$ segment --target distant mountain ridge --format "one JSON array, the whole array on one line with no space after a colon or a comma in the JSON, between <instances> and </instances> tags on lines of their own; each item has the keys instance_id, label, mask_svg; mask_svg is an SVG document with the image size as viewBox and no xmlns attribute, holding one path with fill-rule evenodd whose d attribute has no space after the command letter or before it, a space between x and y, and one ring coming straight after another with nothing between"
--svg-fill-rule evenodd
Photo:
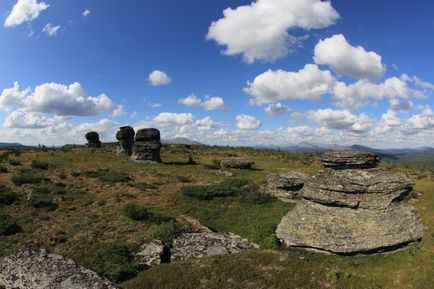
<instances>
[{"instance_id":1,"label":"distant mountain ridge","mask_svg":"<svg viewBox=\"0 0 434 289\"><path fill-rule=\"evenodd\" d=\"M10 143L0 142L0 147L6 148L7 147L26 147L22 144L20 143Z\"/></svg>"}]
</instances>

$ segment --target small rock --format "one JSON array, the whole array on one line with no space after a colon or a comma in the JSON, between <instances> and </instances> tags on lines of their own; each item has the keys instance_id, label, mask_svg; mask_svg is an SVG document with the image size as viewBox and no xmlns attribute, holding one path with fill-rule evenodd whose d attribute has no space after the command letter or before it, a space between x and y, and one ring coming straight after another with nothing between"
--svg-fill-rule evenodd
<instances>
[{"instance_id":1,"label":"small rock","mask_svg":"<svg viewBox=\"0 0 434 289\"><path fill-rule=\"evenodd\" d=\"M221 167L225 168L244 169L252 169L252 167L255 163L255 162L251 160L246 158L236 157L228 157L230 158L225 158L222 160L221 161Z\"/></svg>"}]
</instances>

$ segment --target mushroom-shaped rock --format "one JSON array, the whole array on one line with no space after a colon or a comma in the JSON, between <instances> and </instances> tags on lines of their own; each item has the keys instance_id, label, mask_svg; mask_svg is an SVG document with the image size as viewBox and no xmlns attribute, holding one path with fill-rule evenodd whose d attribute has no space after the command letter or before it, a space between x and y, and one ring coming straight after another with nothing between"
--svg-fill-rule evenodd
<instances>
[{"instance_id":1,"label":"mushroom-shaped rock","mask_svg":"<svg viewBox=\"0 0 434 289\"><path fill-rule=\"evenodd\" d=\"M116 139L118 140L117 153L119 155L124 155L131 156L132 152L132 147L134 143L135 132L133 128L129 126L122 126L124 127L120 127L120 129L116 134Z\"/></svg>"},{"instance_id":2,"label":"mushroom-shaped rock","mask_svg":"<svg viewBox=\"0 0 434 289\"><path fill-rule=\"evenodd\" d=\"M161 162L160 151L162 145L160 139L160 133L158 129L152 128L144 128L146 129L141 129L136 132L135 138L135 142L132 148L132 154L131 158L135 161L144 162Z\"/></svg>"},{"instance_id":3,"label":"mushroom-shaped rock","mask_svg":"<svg viewBox=\"0 0 434 289\"><path fill-rule=\"evenodd\" d=\"M99 134L96 132L92 131L85 134L85 137L87 141L87 146L90 148L100 148L101 146L101 142L99 138Z\"/></svg>"}]
</instances>

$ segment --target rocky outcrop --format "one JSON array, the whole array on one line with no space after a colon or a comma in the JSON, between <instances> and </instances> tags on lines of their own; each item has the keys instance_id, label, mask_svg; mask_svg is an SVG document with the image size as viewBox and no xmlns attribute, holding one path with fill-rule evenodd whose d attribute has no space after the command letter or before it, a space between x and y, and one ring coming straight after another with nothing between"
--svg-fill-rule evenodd
<instances>
[{"instance_id":1,"label":"rocky outcrop","mask_svg":"<svg viewBox=\"0 0 434 289\"><path fill-rule=\"evenodd\" d=\"M249 250L259 249L259 246L237 235L230 233L224 233L207 232L203 233L184 233L174 239L171 252L172 260L182 260L224 254L231 254Z\"/></svg>"},{"instance_id":2,"label":"rocky outcrop","mask_svg":"<svg viewBox=\"0 0 434 289\"><path fill-rule=\"evenodd\" d=\"M161 263L163 255L165 251L165 249L163 243L159 240L154 240L149 243L146 243L142 245L139 252L135 254L137 260L139 265L145 266L148 267L157 265Z\"/></svg>"},{"instance_id":3,"label":"rocky outcrop","mask_svg":"<svg viewBox=\"0 0 434 289\"><path fill-rule=\"evenodd\" d=\"M298 198L298 194L299 190L303 187L304 183L308 177L307 175L299 172L290 172L288 173L273 173L267 176L264 183L261 187L263 192L271 195L276 197L280 200L284 202L292 202Z\"/></svg>"},{"instance_id":4,"label":"rocky outcrop","mask_svg":"<svg viewBox=\"0 0 434 289\"><path fill-rule=\"evenodd\" d=\"M132 147L134 143L135 132L133 128L129 126L122 126L124 127L120 127L120 129L116 134L116 138L118 141L117 149L117 153L118 155L122 155L131 156L132 154Z\"/></svg>"},{"instance_id":5,"label":"rocky outcrop","mask_svg":"<svg viewBox=\"0 0 434 289\"><path fill-rule=\"evenodd\" d=\"M238 157L230 157L228 158L224 158L223 161L222 159L220 164L222 168L244 169L251 169L255 162L249 159Z\"/></svg>"},{"instance_id":6,"label":"rocky outcrop","mask_svg":"<svg viewBox=\"0 0 434 289\"><path fill-rule=\"evenodd\" d=\"M87 141L87 145L86 146L90 148L100 148L101 146L101 141L100 141L98 133L93 131L85 134L85 137Z\"/></svg>"},{"instance_id":7,"label":"rocky outcrop","mask_svg":"<svg viewBox=\"0 0 434 289\"><path fill-rule=\"evenodd\" d=\"M102 277L96 273L77 264L73 260L65 258L59 255L52 254L43 249L28 249L12 255L11 255L0 260L0 288L5 288L36 289L115 289L119 287Z\"/></svg>"},{"instance_id":8,"label":"rocky outcrop","mask_svg":"<svg viewBox=\"0 0 434 289\"><path fill-rule=\"evenodd\" d=\"M144 162L162 162L160 155L160 150L162 146L160 139L160 130L153 128L147 128L145 129L141 129L136 132L135 138L135 142L132 148L132 154L131 158L135 161Z\"/></svg>"},{"instance_id":9,"label":"rocky outcrop","mask_svg":"<svg viewBox=\"0 0 434 289\"><path fill-rule=\"evenodd\" d=\"M312 176L304 185L299 194L302 199L295 208L283 218L276 231L276 236L289 246L303 247L343 254L352 254L362 252L374 252L396 248L421 238L423 234L423 226L418 212L412 207L401 202L404 197L411 192L414 183L405 177L398 174L380 170L375 167L379 160L378 156L369 153L351 152L326 153L322 158L325 169Z\"/></svg>"}]
</instances>

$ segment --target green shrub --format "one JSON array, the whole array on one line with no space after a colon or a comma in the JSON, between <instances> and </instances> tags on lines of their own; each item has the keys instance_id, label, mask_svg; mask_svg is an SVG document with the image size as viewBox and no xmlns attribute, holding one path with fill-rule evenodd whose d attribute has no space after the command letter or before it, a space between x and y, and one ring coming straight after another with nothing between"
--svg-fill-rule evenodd
<instances>
[{"instance_id":1,"label":"green shrub","mask_svg":"<svg viewBox=\"0 0 434 289\"><path fill-rule=\"evenodd\" d=\"M133 184L132 186L142 190L144 190L157 189L158 187L152 184L142 183L135 183L137 184Z\"/></svg>"},{"instance_id":2,"label":"green shrub","mask_svg":"<svg viewBox=\"0 0 434 289\"><path fill-rule=\"evenodd\" d=\"M49 179L43 176L36 174L32 172L21 172L11 177L11 180L15 185L20 186L24 184L34 184L49 180Z\"/></svg>"},{"instance_id":3,"label":"green shrub","mask_svg":"<svg viewBox=\"0 0 434 289\"><path fill-rule=\"evenodd\" d=\"M1 165L0 166L0 173L7 173L8 172L7 168Z\"/></svg>"},{"instance_id":4,"label":"green shrub","mask_svg":"<svg viewBox=\"0 0 434 289\"><path fill-rule=\"evenodd\" d=\"M186 175L184 175L176 177L179 179L177 180L183 183L187 183L191 182L190 176Z\"/></svg>"},{"instance_id":5,"label":"green shrub","mask_svg":"<svg viewBox=\"0 0 434 289\"><path fill-rule=\"evenodd\" d=\"M213 159L211 164L204 164L203 167L207 169L214 170L219 170L221 168L220 161L215 159Z\"/></svg>"},{"instance_id":6,"label":"green shrub","mask_svg":"<svg viewBox=\"0 0 434 289\"><path fill-rule=\"evenodd\" d=\"M149 219L149 215L150 215L147 209L143 206L137 203L135 203L131 202L124 205L123 210L124 214L128 217L132 219L137 221L141 221Z\"/></svg>"},{"instance_id":7,"label":"green shrub","mask_svg":"<svg viewBox=\"0 0 434 289\"><path fill-rule=\"evenodd\" d=\"M52 211L57 210L58 206L57 204L53 202L53 198L52 196L48 194L36 193L32 193L29 198L27 202L28 205L34 208L41 209L48 211Z\"/></svg>"},{"instance_id":8,"label":"green shrub","mask_svg":"<svg viewBox=\"0 0 434 289\"><path fill-rule=\"evenodd\" d=\"M35 169L46 170L48 169L49 165L48 163L36 160L32 160L31 165L31 167Z\"/></svg>"},{"instance_id":9,"label":"green shrub","mask_svg":"<svg viewBox=\"0 0 434 289\"><path fill-rule=\"evenodd\" d=\"M158 229L154 232L153 237L162 241L164 245L165 246L170 248L172 245L173 239L177 236L184 232L186 232L190 230L189 226L179 224L179 223L174 220L171 220L167 222L158 227Z\"/></svg>"},{"instance_id":10,"label":"green shrub","mask_svg":"<svg viewBox=\"0 0 434 289\"><path fill-rule=\"evenodd\" d=\"M275 200L275 198L269 194L263 193L257 190L252 190L250 191L242 192L240 200L243 202L257 204L264 204L269 202Z\"/></svg>"},{"instance_id":11,"label":"green shrub","mask_svg":"<svg viewBox=\"0 0 434 289\"><path fill-rule=\"evenodd\" d=\"M100 180L107 183L114 183L123 182L127 182L131 181L131 177L127 174L119 172L110 172L108 173L103 175L99 177Z\"/></svg>"},{"instance_id":12,"label":"green shrub","mask_svg":"<svg viewBox=\"0 0 434 289\"><path fill-rule=\"evenodd\" d=\"M181 193L187 196L196 198L202 200L209 200L215 197L223 197L241 195L243 192L250 191L254 185L251 181L240 179L229 179L215 185L183 186L181 189Z\"/></svg>"},{"instance_id":13,"label":"green shrub","mask_svg":"<svg viewBox=\"0 0 434 289\"><path fill-rule=\"evenodd\" d=\"M16 201L18 198L18 196L7 187L3 185L0 185L0 205L9 205Z\"/></svg>"},{"instance_id":14,"label":"green shrub","mask_svg":"<svg viewBox=\"0 0 434 289\"><path fill-rule=\"evenodd\" d=\"M7 236L12 235L21 231L21 229L12 218L8 215L0 214L0 236Z\"/></svg>"},{"instance_id":15,"label":"green shrub","mask_svg":"<svg viewBox=\"0 0 434 289\"><path fill-rule=\"evenodd\" d=\"M134 259L131 246L125 243L119 242L112 242L101 245L103 246L97 250L95 254L91 254L85 262L85 265L99 274L104 276L114 282L120 282L135 276L138 271L138 266Z\"/></svg>"},{"instance_id":16,"label":"green shrub","mask_svg":"<svg viewBox=\"0 0 434 289\"><path fill-rule=\"evenodd\" d=\"M20 166L21 164L21 162L17 160L10 160L9 163L10 165L15 166Z\"/></svg>"}]
</instances>

